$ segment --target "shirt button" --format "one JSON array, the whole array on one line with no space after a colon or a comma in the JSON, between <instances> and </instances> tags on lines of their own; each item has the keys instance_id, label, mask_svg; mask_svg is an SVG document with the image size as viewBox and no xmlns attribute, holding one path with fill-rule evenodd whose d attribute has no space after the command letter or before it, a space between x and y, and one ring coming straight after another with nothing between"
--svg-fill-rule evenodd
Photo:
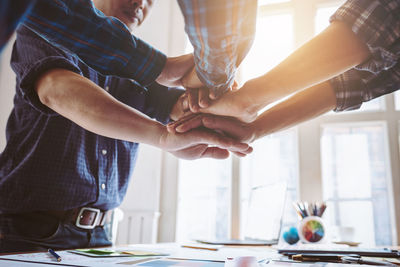
<instances>
[{"instance_id":1,"label":"shirt button","mask_svg":"<svg viewBox=\"0 0 400 267\"><path fill-rule=\"evenodd\" d=\"M104 183L102 184L101 185L102 190L105 190L106 186Z\"/></svg>"},{"instance_id":2,"label":"shirt button","mask_svg":"<svg viewBox=\"0 0 400 267\"><path fill-rule=\"evenodd\" d=\"M108 154L107 153L107 150L104 149L100 152L104 155Z\"/></svg>"},{"instance_id":3,"label":"shirt button","mask_svg":"<svg viewBox=\"0 0 400 267\"><path fill-rule=\"evenodd\" d=\"M109 86L106 86L105 89L107 91L109 91Z\"/></svg>"}]
</instances>

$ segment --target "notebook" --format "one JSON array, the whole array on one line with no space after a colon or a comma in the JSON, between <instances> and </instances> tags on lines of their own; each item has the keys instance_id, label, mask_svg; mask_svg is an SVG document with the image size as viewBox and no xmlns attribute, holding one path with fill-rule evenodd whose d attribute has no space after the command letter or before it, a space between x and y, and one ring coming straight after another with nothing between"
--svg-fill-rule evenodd
<instances>
[{"instance_id":1,"label":"notebook","mask_svg":"<svg viewBox=\"0 0 400 267\"><path fill-rule=\"evenodd\" d=\"M248 208L246 212L246 218L244 230L244 239L236 239L214 240L201 239L196 241L201 243L217 245L244 245L242 246L272 245L278 243L281 230L283 213L284 212L286 195L286 183L282 182L270 184L256 187L251 190Z\"/></svg>"}]
</instances>

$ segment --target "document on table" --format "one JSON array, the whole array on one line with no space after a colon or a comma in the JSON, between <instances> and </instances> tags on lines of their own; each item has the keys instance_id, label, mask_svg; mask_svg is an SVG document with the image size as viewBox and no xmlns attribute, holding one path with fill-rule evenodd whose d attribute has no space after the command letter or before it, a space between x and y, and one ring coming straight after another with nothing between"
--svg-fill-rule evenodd
<instances>
[{"instance_id":1,"label":"document on table","mask_svg":"<svg viewBox=\"0 0 400 267\"><path fill-rule=\"evenodd\" d=\"M83 267L92 266L108 266L121 263L128 261L133 261L138 259L142 260L141 263L145 259L157 259L161 257L157 256L144 256L143 250L139 250L142 252L141 256L127 255L124 257L90 257L82 255L77 254L69 251L57 251L58 255L63 259L59 262L47 252L36 253L20 254L6 255L0 256L0 266L9 266L14 263L20 264L24 263L39 264L47 263L45 264L53 264L61 266L79 266ZM156 252L148 251L148 255L158 255ZM127 249L122 251L128 252L133 250L131 249Z\"/></svg>"}]
</instances>

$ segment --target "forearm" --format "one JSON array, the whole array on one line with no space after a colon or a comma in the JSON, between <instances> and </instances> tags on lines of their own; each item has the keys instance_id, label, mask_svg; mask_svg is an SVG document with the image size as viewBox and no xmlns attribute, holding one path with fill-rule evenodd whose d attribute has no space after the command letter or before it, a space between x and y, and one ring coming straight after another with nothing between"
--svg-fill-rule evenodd
<instances>
[{"instance_id":1,"label":"forearm","mask_svg":"<svg viewBox=\"0 0 400 267\"><path fill-rule=\"evenodd\" d=\"M127 141L145 143L150 145L159 146L159 138L164 130L164 126L154 121L132 108L118 101L91 81L79 75L69 71L60 69L50 71L43 75L36 83L36 90L42 103L85 129L94 133L108 137Z\"/></svg>"},{"instance_id":2,"label":"forearm","mask_svg":"<svg viewBox=\"0 0 400 267\"><path fill-rule=\"evenodd\" d=\"M351 30L348 26L341 22L333 22L326 30L301 47L273 69L264 75L248 82L250 84L248 92L252 99L254 109L259 110L271 103L295 92L322 82L327 80L365 61L370 55L368 48Z\"/></svg>"},{"instance_id":3,"label":"forearm","mask_svg":"<svg viewBox=\"0 0 400 267\"><path fill-rule=\"evenodd\" d=\"M308 120L316 117L334 109L336 106L336 98L334 90L329 82L323 82L296 94L286 100L267 110L258 117L254 122L249 125L249 129L253 132L254 139L258 139L264 136L286 129Z\"/></svg>"}]
</instances>

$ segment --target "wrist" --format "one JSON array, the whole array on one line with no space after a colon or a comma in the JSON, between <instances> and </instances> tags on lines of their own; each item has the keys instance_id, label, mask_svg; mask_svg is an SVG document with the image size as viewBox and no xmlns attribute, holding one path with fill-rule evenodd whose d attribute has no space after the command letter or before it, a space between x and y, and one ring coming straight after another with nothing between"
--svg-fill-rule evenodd
<instances>
[{"instance_id":1,"label":"wrist","mask_svg":"<svg viewBox=\"0 0 400 267\"><path fill-rule=\"evenodd\" d=\"M240 98L242 104L240 108L244 114L245 120L243 121L249 122L253 122L256 118L259 112L262 108L266 106L262 100L261 102L261 95L263 87L259 85L259 81L256 79L246 82L244 85L238 92L241 94Z\"/></svg>"},{"instance_id":2,"label":"wrist","mask_svg":"<svg viewBox=\"0 0 400 267\"><path fill-rule=\"evenodd\" d=\"M167 129L164 125L160 124L156 127L155 132L155 134L156 138L154 146L159 148L160 149L164 150L168 150L168 137L169 133Z\"/></svg>"},{"instance_id":3,"label":"wrist","mask_svg":"<svg viewBox=\"0 0 400 267\"><path fill-rule=\"evenodd\" d=\"M251 143L255 141L263 136L262 133L261 129L263 129L262 125L260 125L260 122L257 118L256 120L248 124L248 126L246 127L248 130L248 143Z\"/></svg>"},{"instance_id":4,"label":"wrist","mask_svg":"<svg viewBox=\"0 0 400 267\"><path fill-rule=\"evenodd\" d=\"M165 136L167 132L167 130L165 126L158 122L153 120L151 120L150 125L146 126L144 131L142 135L144 136L144 140L139 143L143 143L162 149L164 148L164 143L166 142L161 142L166 139Z\"/></svg>"}]
</instances>

